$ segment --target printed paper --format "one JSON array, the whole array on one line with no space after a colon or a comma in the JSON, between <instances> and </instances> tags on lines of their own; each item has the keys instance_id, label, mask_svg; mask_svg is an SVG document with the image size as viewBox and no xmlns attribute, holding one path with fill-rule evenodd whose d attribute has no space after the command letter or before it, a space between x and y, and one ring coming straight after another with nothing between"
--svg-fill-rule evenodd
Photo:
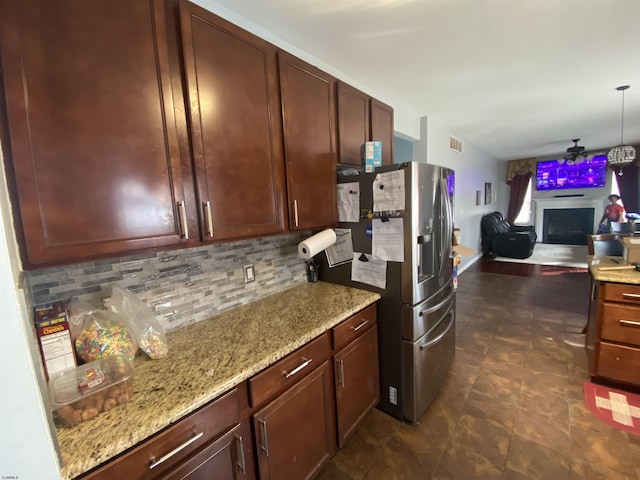
<instances>
[{"instance_id":1,"label":"printed paper","mask_svg":"<svg viewBox=\"0 0 640 480\"><path fill-rule=\"evenodd\" d=\"M360 184L356 182L352 183L343 183L337 185L337 197L339 220L341 222L359 222L360 198Z\"/></svg>"},{"instance_id":2,"label":"printed paper","mask_svg":"<svg viewBox=\"0 0 640 480\"><path fill-rule=\"evenodd\" d=\"M403 218L389 218L386 222L379 219L372 219L372 255L383 260L399 262L404 262L404 245Z\"/></svg>"}]
</instances>

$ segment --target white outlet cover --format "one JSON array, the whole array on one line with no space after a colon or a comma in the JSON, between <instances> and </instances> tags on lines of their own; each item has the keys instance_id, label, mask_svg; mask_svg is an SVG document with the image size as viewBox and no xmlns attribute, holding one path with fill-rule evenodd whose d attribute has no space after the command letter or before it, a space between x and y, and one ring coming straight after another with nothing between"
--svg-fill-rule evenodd
<instances>
[{"instance_id":1,"label":"white outlet cover","mask_svg":"<svg viewBox=\"0 0 640 480\"><path fill-rule=\"evenodd\" d=\"M255 279L255 271L254 266L255 265L251 264L250 265L246 265L243 267L244 273L245 283L249 283L254 281Z\"/></svg>"}]
</instances>

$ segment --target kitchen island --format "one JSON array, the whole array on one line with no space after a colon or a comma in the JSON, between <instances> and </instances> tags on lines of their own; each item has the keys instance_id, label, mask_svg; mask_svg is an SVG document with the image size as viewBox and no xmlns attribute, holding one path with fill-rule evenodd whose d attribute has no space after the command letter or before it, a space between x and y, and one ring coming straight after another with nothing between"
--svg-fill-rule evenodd
<instances>
[{"instance_id":1,"label":"kitchen island","mask_svg":"<svg viewBox=\"0 0 640 480\"><path fill-rule=\"evenodd\" d=\"M135 362L134 393L130 401L72 428L58 428L57 437L63 464L60 478L67 480L77 477L159 432L253 376L379 299L377 293L321 282L303 284L167 334L169 353L166 359L152 360L140 355Z\"/></svg>"},{"instance_id":2,"label":"kitchen island","mask_svg":"<svg viewBox=\"0 0 640 480\"><path fill-rule=\"evenodd\" d=\"M602 257L595 260L591 255L588 259L591 280L591 293L589 301L589 313L585 344L591 377L640 387L640 292L640 273L632 267L620 268L625 265L622 257Z\"/></svg>"}]
</instances>

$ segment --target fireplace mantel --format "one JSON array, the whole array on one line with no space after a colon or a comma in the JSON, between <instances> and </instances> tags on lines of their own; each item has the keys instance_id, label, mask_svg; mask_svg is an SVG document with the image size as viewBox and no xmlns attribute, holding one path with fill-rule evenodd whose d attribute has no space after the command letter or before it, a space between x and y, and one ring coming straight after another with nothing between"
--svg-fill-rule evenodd
<instances>
[{"instance_id":1,"label":"fireplace mantel","mask_svg":"<svg viewBox=\"0 0 640 480\"><path fill-rule=\"evenodd\" d=\"M596 197L554 197L552 198L547 198L531 199L535 204L535 228L538 233L538 237L541 241L542 237L541 233L543 230L543 213L545 209L559 209L582 208L594 208L594 220L593 231L596 232L598 228L598 222L604 212L605 202L602 198Z\"/></svg>"}]
</instances>

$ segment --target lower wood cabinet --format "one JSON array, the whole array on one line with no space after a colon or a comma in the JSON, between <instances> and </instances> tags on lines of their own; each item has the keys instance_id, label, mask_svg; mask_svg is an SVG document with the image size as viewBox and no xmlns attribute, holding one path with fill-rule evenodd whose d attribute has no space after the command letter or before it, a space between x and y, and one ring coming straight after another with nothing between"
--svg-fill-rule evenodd
<instances>
[{"instance_id":1,"label":"lower wood cabinet","mask_svg":"<svg viewBox=\"0 0 640 480\"><path fill-rule=\"evenodd\" d=\"M337 421L338 446L342 447L364 416L379 402L378 349L377 330L374 322L364 333L335 355L333 360L335 378Z\"/></svg>"},{"instance_id":2,"label":"lower wood cabinet","mask_svg":"<svg viewBox=\"0 0 640 480\"><path fill-rule=\"evenodd\" d=\"M261 480L284 480L307 479L317 472L336 450L335 425L332 373L330 363L326 361L288 390L253 414L258 467Z\"/></svg>"},{"instance_id":3,"label":"lower wood cabinet","mask_svg":"<svg viewBox=\"0 0 640 480\"><path fill-rule=\"evenodd\" d=\"M196 411L154 437L144 442L82 478L94 480L133 479L148 480L171 479L215 479L226 480L237 479L248 480L255 478L250 427L246 420L241 420L240 413L247 408L246 384L243 383L218 399Z\"/></svg>"},{"instance_id":4,"label":"lower wood cabinet","mask_svg":"<svg viewBox=\"0 0 640 480\"><path fill-rule=\"evenodd\" d=\"M247 422L243 424L238 424L226 433L180 465L158 478L158 480L202 480L219 479L223 480L230 479L252 479L256 477L253 468L253 458L245 453L245 444L251 444L251 431Z\"/></svg>"},{"instance_id":5,"label":"lower wood cabinet","mask_svg":"<svg viewBox=\"0 0 640 480\"><path fill-rule=\"evenodd\" d=\"M589 309L589 319L585 344L588 358L590 376L633 385L640 386L640 311L640 285L596 281L592 278L592 288Z\"/></svg>"}]
</instances>

